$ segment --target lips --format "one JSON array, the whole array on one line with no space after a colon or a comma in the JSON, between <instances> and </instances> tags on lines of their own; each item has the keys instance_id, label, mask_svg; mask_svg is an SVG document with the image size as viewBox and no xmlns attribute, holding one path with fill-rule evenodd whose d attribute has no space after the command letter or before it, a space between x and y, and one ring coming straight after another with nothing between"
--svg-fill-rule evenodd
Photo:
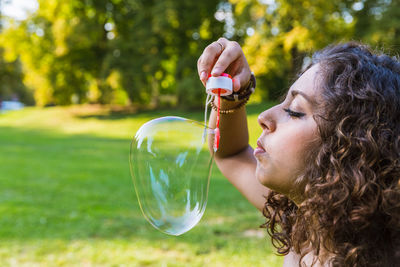
<instances>
[{"instance_id":1,"label":"lips","mask_svg":"<svg viewBox=\"0 0 400 267\"><path fill-rule=\"evenodd\" d=\"M263 146L260 140L257 140L257 147L255 148L253 153L255 157L256 156L261 155L261 154L266 153L266 151Z\"/></svg>"}]
</instances>

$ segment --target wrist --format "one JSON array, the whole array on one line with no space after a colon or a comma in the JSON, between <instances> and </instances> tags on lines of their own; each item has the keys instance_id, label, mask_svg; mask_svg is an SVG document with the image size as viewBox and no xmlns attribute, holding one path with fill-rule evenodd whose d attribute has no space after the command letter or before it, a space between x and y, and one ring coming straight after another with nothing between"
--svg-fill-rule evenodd
<instances>
[{"instance_id":1,"label":"wrist","mask_svg":"<svg viewBox=\"0 0 400 267\"><path fill-rule=\"evenodd\" d=\"M240 88L238 92L234 92L230 95L220 97L225 100L234 102L241 101L245 99L247 99L248 100L251 94L255 91L256 83L256 79L254 73L252 72L249 80L246 84Z\"/></svg>"},{"instance_id":2,"label":"wrist","mask_svg":"<svg viewBox=\"0 0 400 267\"><path fill-rule=\"evenodd\" d=\"M233 113L238 110L244 107L247 102L248 102L249 98L245 98L241 100L235 101L224 100L221 96L220 109L220 114L229 114ZM217 102L217 97L215 97L211 103L211 108L215 111L217 112L218 110L216 100Z\"/></svg>"}]
</instances>

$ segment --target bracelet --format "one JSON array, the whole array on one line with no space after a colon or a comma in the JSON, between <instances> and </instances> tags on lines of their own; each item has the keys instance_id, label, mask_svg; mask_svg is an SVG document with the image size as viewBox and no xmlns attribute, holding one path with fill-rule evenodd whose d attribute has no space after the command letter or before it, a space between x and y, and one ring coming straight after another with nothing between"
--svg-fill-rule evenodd
<instances>
[{"instance_id":1,"label":"bracelet","mask_svg":"<svg viewBox=\"0 0 400 267\"><path fill-rule=\"evenodd\" d=\"M220 114L229 114L233 113L237 110L245 106L246 103L248 102L249 98L246 98L245 100L235 107L231 109L228 109L224 110L220 109ZM211 101L210 106L211 104L212 109L218 112L218 108L214 103L214 101Z\"/></svg>"},{"instance_id":2,"label":"bracelet","mask_svg":"<svg viewBox=\"0 0 400 267\"><path fill-rule=\"evenodd\" d=\"M221 98L222 98L229 101L239 101L244 99L248 99L253 92L255 91L256 83L256 79L254 74L252 71L249 82L246 86L241 88L238 92L235 93L235 92L230 95L225 96L221 96Z\"/></svg>"}]
</instances>

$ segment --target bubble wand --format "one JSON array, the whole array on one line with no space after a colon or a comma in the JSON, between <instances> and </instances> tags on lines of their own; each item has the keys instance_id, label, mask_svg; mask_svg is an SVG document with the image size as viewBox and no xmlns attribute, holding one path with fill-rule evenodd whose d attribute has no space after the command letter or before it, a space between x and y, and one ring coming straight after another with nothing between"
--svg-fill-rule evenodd
<instances>
[{"instance_id":1,"label":"bubble wand","mask_svg":"<svg viewBox=\"0 0 400 267\"><path fill-rule=\"evenodd\" d=\"M216 127L214 130L215 135L214 138L214 152L218 151L220 140L220 131L219 127L220 121L220 111L221 99L220 101L221 96L224 96L232 94L233 86L233 81L230 75L226 73L222 73L221 76L215 77L210 75L206 83L206 91L208 95L217 96L218 99L217 104L217 116ZM206 111L208 105L209 101L206 101Z\"/></svg>"}]
</instances>

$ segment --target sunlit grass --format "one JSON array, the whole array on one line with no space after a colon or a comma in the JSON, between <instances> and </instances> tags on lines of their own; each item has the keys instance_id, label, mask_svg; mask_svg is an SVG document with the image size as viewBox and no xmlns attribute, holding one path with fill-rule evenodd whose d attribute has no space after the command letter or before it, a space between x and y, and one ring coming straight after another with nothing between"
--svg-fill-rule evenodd
<instances>
[{"instance_id":1,"label":"sunlit grass","mask_svg":"<svg viewBox=\"0 0 400 267\"><path fill-rule=\"evenodd\" d=\"M128 159L130 140L139 127L146 121L160 116L175 115L202 121L202 113L181 111L145 112L131 115L115 114L104 108L88 106L80 107L39 109L35 108L0 115L0 239L0 261L2 265L31 266L122 266L281 266L282 259L274 255L266 232L257 228L263 221L262 217L221 175L215 167L211 180L208 205L204 217L194 229L179 237L168 236L157 231L146 222L140 211L129 172ZM256 123L257 114L268 106L249 106L249 125L252 130L251 139L253 145L260 131Z\"/></svg>"}]
</instances>

